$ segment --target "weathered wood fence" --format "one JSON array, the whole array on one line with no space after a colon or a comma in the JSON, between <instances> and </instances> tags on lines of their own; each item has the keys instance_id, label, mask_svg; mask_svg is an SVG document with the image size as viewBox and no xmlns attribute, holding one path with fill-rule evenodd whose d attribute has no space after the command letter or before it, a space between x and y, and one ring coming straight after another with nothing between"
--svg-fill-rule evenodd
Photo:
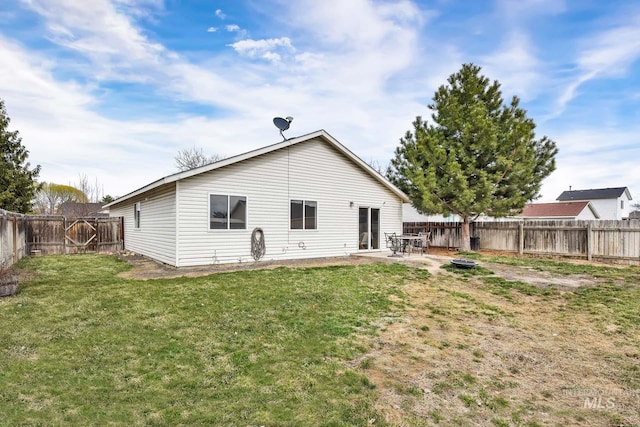
<instances>
[{"instance_id":1,"label":"weathered wood fence","mask_svg":"<svg viewBox=\"0 0 640 427\"><path fill-rule=\"evenodd\" d=\"M623 261L640 265L640 220L600 220L590 221L566 220L564 221L519 221L477 222L470 224L470 236L479 238L480 249L515 252L522 254L531 254L574 257L607 261ZM461 242L461 223L449 222L432 222L428 223L404 223L404 233L431 232L431 246L437 247L458 248Z\"/></svg>"},{"instance_id":2,"label":"weathered wood fence","mask_svg":"<svg viewBox=\"0 0 640 427\"><path fill-rule=\"evenodd\" d=\"M49 216L23 215L0 210L0 262L10 266L19 259L27 255L68 254L91 252L105 252L124 249L124 236L123 217L97 217L67 218L63 216Z\"/></svg>"},{"instance_id":3,"label":"weathered wood fence","mask_svg":"<svg viewBox=\"0 0 640 427\"><path fill-rule=\"evenodd\" d=\"M10 212L0 209L0 265L11 265L26 255L26 241L24 215Z\"/></svg>"}]
</instances>

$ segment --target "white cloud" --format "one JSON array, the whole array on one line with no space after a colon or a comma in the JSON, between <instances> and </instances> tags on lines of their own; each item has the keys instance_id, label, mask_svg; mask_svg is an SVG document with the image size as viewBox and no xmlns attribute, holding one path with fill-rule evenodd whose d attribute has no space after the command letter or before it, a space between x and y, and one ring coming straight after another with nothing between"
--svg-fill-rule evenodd
<instances>
[{"instance_id":1,"label":"white cloud","mask_svg":"<svg viewBox=\"0 0 640 427\"><path fill-rule=\"evenodd\" d=\"M540 89L540 84L543 78L540 72L542 65L535 55L535 48L526 36L521 33L514 33L507 38L497 52L482 58L483 68L483 74L500 81L505 99L509 99L512 95L516 95L524 100L534 98Z\"/></svg>"},{"instance_id":2,"label":"white cloud","mask_svg":"<svg viewBox=\"0 0 640 427\"><path fill-rule=\"evenodd\" d=\"M316 34L317 40L337 47L342 51L353 49L362 50L375 46L384 45L386 41L394 43L412 33L412 27L419 26L423 23L425 14L412 1L402 1L391 3L378 3L367 0L352 0L347 2L339 0L328 0L320 2L313 0L301 0L290 4L287 9L291 18L291 24Z\"/></svg>"},{"instance_id":3,"label":"white cloud","mask_svg":"<svg viewBox=\"0 0 640 427\"><path fill-rule=\"evenodd\" d=\"M209 27L207 30L207 32L211 32L210 33L218 31L217 30L217 28L215 27Z\"/></svg>"},{"instance_id":4,"label":"white cloud","mask_svg":"<svg viewBox=\"0 0 640 427\"><path fill-rule=\"evenodd\" d=\"M621 77L626 74L631 66L640 59L640 14L636 14L626 18L627 23L596 34L585 39L582 43L583 47L577 57L575 65L575 75L566 85L565 89L558 98L555 110L555 115L562 113L566 107L579 93L578 88L592 79L613 78Z\"/></svg>"},{"instance_id":5,"label":"white cloud","mask_svg":"<svg viewBox=\"0 0 640 427\"><path fill-rule=\"evenodd\" d=\"M272 117L290 115L296 118L287 136L295 136L324 128L361 157L387 163L400 137L410 128L415 115L429 115L426 105L436 88L468 58L458 40L427 28L434 12L421 10L414 1L308 1L280 2L281 19L271 30L265 25L262 39L246 38L240 26L219 26L219 31L231 30L238 39L226 52L207 52L207 59L194 60L161 44L152 31L145 31L133 17L152 13L163 6L159 0L148 11L136 0L126 0L128 5L101 0L89 3L72 0L31 0L26 6L40 15L50 41L59 45L47 51L30 51L24 46L0 37L0 61L13 64L0 75L0 91L10 114L32 154L32 162L44 164L43 179L64 182L75 179L80 171L99 178L108 193L123 194L174 171L173 159L178 149L196 145L208 152L231 155L281 140L271 121ZM484 56L488 74L502 82L506 92L536 96L535 82L545 74L529 35L513 28L492 55ZM579 151L581 146L596 150L598 140L555 130L549 133L561 148L562 170L555 173L543 190L550 194L569 180L589 182L588 171L605 171L593 161L585 160L583 172L565 166L574 158L599 158L590 151ZM215 111L205 114L190 113L187 106L182 113L144 119L141 106L115 105L104 82L136 82L152 101L148 108L166 104L196 104ZM621 168L613 178L628 181L607 183L602 186L633 185L632 176ZM610 141L629 141L640 129L628 129L612 135ZM627 169L640 153L628 151L622 166ZM586 67L603 62L598 56L584 55ZM102 108L120 109L118 119L100 113ZM592 133L603 140L611 129ZM54 59L49 52L57 49L65 54ZM613 157L614 145L607 146L607 155Z\"/></svg>"},{"instance_id":6,"label":"white cloud","mask_svg":"<svg viewBox=\"0 0 640 427\"><path fill-rule=\"evenodd\" d=\"M107 79L140 81L141 75L146 74L150 68L159 66L167 52L162 45L151 41L136 28L130 17L117 10L113 3L107 0L93 0L89 8L87 3L70 0L47 1L43 0L32 0L25 4L45 19L47 30L47 37L53 42L72 51L91 61L96 76L100 79ZM128 10L136 7L137 3L130 2Z\"/></svg>"},{"instance_id":7,"label":"white cloud","mask_svg":"<svg viewBox=\"0 0 640 427\"><path fill-rule=\"evenodd\" d=\"M268 60L272 62L280 62L281 58L281 55L273 51L278 49L290 51L294 51L295 50L288 37L283 37L279 38L258 40L247 39L236 42L229 45L237 52L242 55L252 58L260 57Z\"/></svg>"},{"instance_id":8,"label":"white cloud","mask_svg":"<svg viewBox=\"0 0 640 427\"><path fill-rule=\"evenodd\" d=\"M277 63L281 62L282 58L280 54L273 52L265 52L260 56L264 59L268 61L273 63Z\"/></svg>"},{"instance_id":9,"label":"white cloud","mask_svg":"<svg viewBox=\"0 0 640 427\"><path fill-rule=\"evenodd\" d=\"M246 37L247 35L247 31L243 29L239 26L236 24L230 24L225 26L226 32L237 33L237 37L238 39L242 39Z\"/></svg>"},{"instance_id":10,"label":"white cloud","mask_svg":"<svg viewBox=\"0 0 640 427\"><path fill-rule=\"evenodd\" d=\"M304 38L295 40L299 67L294 71L305 74L306 84L310 87L322 88L322 96L330 95L347 99L359 99L364 103L372 102L391 89L388 85L391 79L398 76L398 81L392 84L403 86L417 77L412 74L426 74L418 71L423 65L429 67L441 50L439 46L434 46L432 51L425 50L433 46L421 46L417 43L420 32L429 14L419 8L412 1L378 2L363 0L354 0L347 2L336 0L322 1L303 0L294 2L280 2L283 18L293 28L293 32ZM424 89L421 85L413 85L414 94ZM313 65L311 69L303 68L308 64ZM307 49L307 44L313 47Z\"/></svg>"},{"instance_id":11,"label":"white cloud","mask_svg":"<svg viewBox=\"0 0 640 427\"><path fill-rule=\"evenodd\" d=\"M217 17L223 20L226 19L226 14L220 9L216 9L215 14Z\"/></svg>"},{"instance_id":12,"label":"white cloud","mask_svg":"<svg viewBox=\"0 0 640 427\"><path fill-rule=\"evenodd\" d=\"M0 59L12 63L11 72L0 74L0 88L12 121L12 127L20 131L24 144L30 152L30 162L43 165L41 180L67 183L81 172L98 177L102 183L113 180L114 184L110 188L124 188L127 182L118 176L123 169L130 168L133 176L143 174L135 168L136 159L129 154L143 151L154 152L158 149L138 137L126 123L109 120L91 111L96 102L89 94L87 88L76 84L56 81L51 74L50 65L46 58L26 52L22 47L0 38ZM150 159L149 164L152 168L157 161Z\"/></svg>"},{"instance_id":13,"label":"white cloud","mask_svg":"<svg viewBox=\"0 0 640 427\"><path fill-rule=\"evenodd\" d=\"M567 190L570 185L575 189L602 188L628 186L634 199L640 198L640 179L637 175L637 161L640 157L640 148L637 144L637 135L640 131L640 126L636 125L623 129L616 127L607 127L600 124L576 127L570 126L566 130L554 129L549 130L560 149L557 158L557 170L544 183L542 191L544 201L553 201L562 191Z\"/></svg>"},{"instance_id":14,"label":"white cloud","mask_svg":"<svg viewBox=\"0 0 640 427\"><path fill-rule=\"evenodd\" d=\"M318 54L307 52L303 52L305 53L298 54L294 56L294 61L300 66L305 69L309 71L316 69L322 68L326 62L326 57L322 54Z\"/></svg>"}]
</instances>

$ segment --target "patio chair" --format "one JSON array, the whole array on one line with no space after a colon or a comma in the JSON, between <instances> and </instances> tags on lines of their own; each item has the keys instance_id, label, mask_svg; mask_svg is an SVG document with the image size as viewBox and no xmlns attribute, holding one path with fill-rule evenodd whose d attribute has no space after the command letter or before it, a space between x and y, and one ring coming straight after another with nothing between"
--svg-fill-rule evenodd
<instances>
[{"instance_id":1,"label":"patio chair","mask_svg":"<svg viewBox=\"0 0 640 427\"><path fill-rule=\"evenodd\" d=\"M391 246L391 238L393 235L394 237L396 233L386 233L386 232L384 233L385 237L385 244L387 248L390 248Z\"/></svg>"},{"instance_id":2,"label":"patio chair","mask_svg":"<svg viewBox=\"0 0 640 427\"><path fill-rule=\"evenodd\" d=\"M385 233L385 241L386 247L390 249L393 253L389 256L395 257L402 256L396 253L402 249L402 240L397 237L396 233Z\"/></svg>"},{"instance_id":3,"label":"patio chair","mask_svg":"<svg viewBox=\"0 0 640 427\"><path fill-rule=\"evenodd\" d=\"M417 237L418 237L415 241L412 247L412 249L414 249L419 250L421 255L423 255L426 248L427 252L430 244L431 232L429 232L426 234L422 232L419 232Z\"/></svg>"},{"instance_id":4,"label":"patio chair","mask_svg":"<svg viewBox=\"0 0 640 427\"><path fill-rule=\"evenodd\" d=\"M362 249L369 249L369 233L365 232L362 232L360 236L359 244L359 248Z\"/></svg>"}]
</instances>

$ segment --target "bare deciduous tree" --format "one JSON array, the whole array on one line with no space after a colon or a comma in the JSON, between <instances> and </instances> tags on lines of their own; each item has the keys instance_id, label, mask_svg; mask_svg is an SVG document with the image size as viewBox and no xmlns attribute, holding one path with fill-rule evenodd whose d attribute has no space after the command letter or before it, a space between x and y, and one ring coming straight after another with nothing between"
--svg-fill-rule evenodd
<instances>
[{"instance_id":1,"label":"bare deciduous tree","mask_svg":"<svg viewBox=\"0 0 640 427\"><path fill-rule=\"evenodd\" d=\"M378 161L374 159L370 159L367 163L367 164L380 174L384 176L388 168L388 166L384 166Z\"/></svg>"},{"instance_id":2,"label":"bare deciduous tree","mask_svg":"<svg viewBox=\"0 0 640 427\"><path fill-rule=\"evenodd\" d=\"M87 202L100 202L103 197L104 193L104 189L102 185L100 185L97 178L95 178L94 182L90 183L88 176L84 173L79 174L79 179L78 183L74 183L73 186L83 192L87 198Z\"/></svg>"},{"instance_id":3,"label":"bare deciduous tree","mask_svg":"<svg viewBox=\"0 0 640 427\"><path fill-rule=\"evenodd\" d=\"M205 155L202 148L198 148L194 146L194 147L188 149L180 150L176 156L175 159L177 169L181 171L186 171L218 161L223 159L224 157L216 154L209 156Z\"/></svg>"}]
</instances>

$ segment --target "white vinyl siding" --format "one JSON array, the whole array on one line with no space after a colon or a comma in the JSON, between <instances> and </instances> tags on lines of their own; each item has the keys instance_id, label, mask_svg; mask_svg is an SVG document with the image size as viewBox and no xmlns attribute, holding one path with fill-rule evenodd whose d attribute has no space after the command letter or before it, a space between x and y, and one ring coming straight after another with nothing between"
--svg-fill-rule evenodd
<instances>
[{"instance_id":1,"label":"white vinyl siding","mask_svg":"<svg viewBox=\"0 0 640 427\"><path fill-rule=\"evenodd\" d=\"M171 183L115 205L110 207L110 216L124 216L125 249L153 258L168 264L175 265L176 261L176 208L175 183ZM135 228L135 209L138 202L140 209L140 228Z\"/></svg>"},{"instance_id":2,"label":"white vinyl siding","mask_svg":"<svg viewBox=\"0 0 640 427\"><path fill-rule=\"evenodd\" d=\"M179 220L177 265L184 266L253 261L250 254L252 230L256 227L263 228L266 247L266 253L262 260L291 259L347 255L358 251L358 206L380 206L381 232L402 232L402 203L400 198L324 140L314 139L181 180L177 216ZM231 230L221 233L209 231L209 194L228 195L238 194L247 196L247 224L245 230ZM317 230L290 230L290 200L305 200L317 202L316 218ZM145 222L147 208L143 206Z\"/></svg>"},{"instance_id":3,"label":"white vinyl siding","mask_svg":"<svg viewBox=\"0 0 640 427\"><path fill-rule=\"evenodd\" d=\"M598 213L601 219L606 220L620 220L624 218L628 218L628 209L620 209L621 203L628 199L624 193L621 197L608 199L595 199L590 201ZM628 207L628 203L624 205Z\"/></svg>"},{"instance_id":4,"label":"white vinyl siding","mask_svg":"<svg viewBox=\"0 0 640 427\"><path fill-rule=\"evenodd\" d=\"M594 214L592 210L590 209L588 205L574 218L577 220L593 220L597 219Z\"/></svg>"}]
</instances>

